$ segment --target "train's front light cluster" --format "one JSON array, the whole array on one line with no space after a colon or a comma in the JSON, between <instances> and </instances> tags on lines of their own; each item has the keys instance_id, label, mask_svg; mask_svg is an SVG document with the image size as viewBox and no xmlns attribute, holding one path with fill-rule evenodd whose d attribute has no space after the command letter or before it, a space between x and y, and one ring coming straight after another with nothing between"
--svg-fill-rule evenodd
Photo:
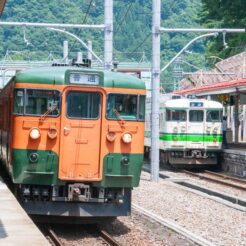
<instances>
[{"instance_id":1,"label":"train's front light cluster","mask_svg":"<svg viewBox=\"0 0 246 246\"><path fill-rule=\"evenodd\" d=\"M132 135L129 133L124 133L122 136L122 141L127 144L132 142Z\"/></svg>"},{"instance_id":2,"label":"train's front light cluster","mask_svg":"<svg viewBox=\"0 0 246 246\"><path fill-rule=\"evenodd\" d=\"M213 130L213 134L217 134L218 132L218 128L216 126Z\"/></svg>"},{"instance_id":3,"label":"train's front light cluster","mask_svg":"<svg viewBox=\"0 0 246 246\"><path fill-rule=\"evenodd\" d=\"M178 131L178 127L174 127L173 130L174 133L177 133Z\"/></svg>"},{"instance_id":4,"label":"train's front light cluster","mask_svg":"<svg viewBox=\"0 0 246 246\"><path fill-rule=\"evenodd\" d=\"M41 136L40 131L39 129L35 127L36 128L33 128L31 129L29 134L30 138L34 139L34 140L39 138Z\"/></svg>"},{"instance_id":5,"label":"train's front light cluster","mask_svg":"<svg viewBox=\"0 0 246 246\"><path fill-rule=\"evenodd\" d=\"M116 137L116 133L114 132L108 132L106 136L107 140L110 142L111 142L115 141Z\"/></svg>"},{"instance_id":6,"label":"train's front light cluster","mask_svg":"<svg viewBox=\"0 0 246 246\"><path fill-rule=\"evenodd\" d=\"M51 139L55 139L56 138L58 133L56 128L51 126L48 131L48 133L47 133L49 138Z\"/></svg>"}]
</instances>

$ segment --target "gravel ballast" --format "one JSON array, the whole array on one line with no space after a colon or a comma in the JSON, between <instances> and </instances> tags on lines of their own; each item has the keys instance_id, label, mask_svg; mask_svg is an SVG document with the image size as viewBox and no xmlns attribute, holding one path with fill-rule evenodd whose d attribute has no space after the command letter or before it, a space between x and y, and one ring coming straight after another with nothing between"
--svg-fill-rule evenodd
<instances>
[{"instance_id":1,"label":"gravel ballast","mask_svg":"<svg viewBox=\"0 0 246 246\"><path fill-rule=\"evenodd\" d=\"M210 199L206 198L185 190L173 185L171 181L160 179L159 183L150 182L150 176L147 172L142 172L140 186L133 190L133 203L134 203L180 226L181 226L205 239L218 245L246 245L246 213L233 209Z\"/></svg>"}]
</instances>

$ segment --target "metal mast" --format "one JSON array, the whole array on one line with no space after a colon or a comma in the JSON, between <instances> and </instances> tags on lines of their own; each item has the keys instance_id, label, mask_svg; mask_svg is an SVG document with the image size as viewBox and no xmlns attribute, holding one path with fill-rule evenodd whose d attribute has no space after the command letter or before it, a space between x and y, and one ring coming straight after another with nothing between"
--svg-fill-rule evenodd
<instances>
[{"instance_id":1,"label":"metal mast","mask_svg":"<svg viewBox=\"0 0 246 246\"><path fill-rule=\"evenodd\" d=\"M105 0L105 7L104 12L105 18L105 22L104 41L104 67L106 70L110 70L113 58L113 0Z\"/></svg>"},{"instance_id":2,"label":"metal mast","mask_svg":"<svg viewBox=\"0 0 246 246\"><path fill-rule=\"evenodd\" d=\"M151 133L151 180L157 182L158 182L159 178L159 107L160 85L160 0L153 0L152 5L153 14L152 19L152 80L151 103Z\"/></svg>"}]
</instances>

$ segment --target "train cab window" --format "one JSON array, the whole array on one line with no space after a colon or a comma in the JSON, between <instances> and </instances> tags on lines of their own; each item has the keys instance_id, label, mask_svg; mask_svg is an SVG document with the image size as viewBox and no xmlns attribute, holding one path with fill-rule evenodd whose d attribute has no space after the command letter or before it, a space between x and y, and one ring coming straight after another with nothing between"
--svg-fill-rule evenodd
<instances>
[{"instance_id":1,"label":"train cab window","mask_svg":"<svg viewBox=\"0 0 246 246\"><path fill-rule=\"evenodd\" d=\"M108 96L107 105L107 117L110 119L117 119L121 118L125 120L144 120L145 116L145 97L141 95L138 101L138 95L120 94L111 94Z\"/></svg>"},{"instance_id":2,"label":"train cab window","mask_svg":"<svg viewBox=\"0 0 246 246\"><path fill-rule=\"evenodd\" d=\"M189 121L192 122L203 122L204 112L203 110L190 110L189 113Z\"/></svg>"},{"instance_id":3,"label":"train cab window","mask_svg":"<svg viewBox=\"0 0 246 246\"><path fill-rule=\"evenodd\" d=\"M218 110L208 110L206 116L206 121L209 122L221 122L222 120L222 111Z\"/></svg>"},{"instance_id":4,"label":"train cab window","mask_svg":"<svg viewBox=\"0 0 246 246\"><path fill-rule=\"evenodd\" d=\"M55 116L59 115L60 109L60 92L58 91L51 90L29 89L15 89L14 96L14 113L16 114L35 115L39 116L44 114L47 113L47 115L51 116Z\"/></svg>"},{"instance_id":5,"label":"train cab window","mask_svg":"<svg viewBox=\"0 0 246 246\"><path fill-rule=\"evenodd\" d=\"M25 105L25 114L32 115L42 115L46 113L50 116L56 116L59 114L60 108L60 94L58 91L48 90L28 89L26 90Z\"/></svg>"},{"instance_id":6,"label":"train cab window","mask_svg":"<svg viewBox=\"0 0 246 246\"><path fill-rule=\"evenodd\" d=\"M167 109L166 112L166 121L186 121L187 117L186 116L186 111L184 110L175 110Z\"/></svg>"},{"instance_id":7,"label":"train cab window","mask_svg":"<svg viewBox=\"0 0 246 246\"><path fill-rule=\"evenodd\" d=\"M66 102L67 104L67 116L70 118L77 118L92 119L96 119L99 117L100 105L100 94L97 93L85 92L72 91L68 93Z\"/></svg>"}]
</instances>

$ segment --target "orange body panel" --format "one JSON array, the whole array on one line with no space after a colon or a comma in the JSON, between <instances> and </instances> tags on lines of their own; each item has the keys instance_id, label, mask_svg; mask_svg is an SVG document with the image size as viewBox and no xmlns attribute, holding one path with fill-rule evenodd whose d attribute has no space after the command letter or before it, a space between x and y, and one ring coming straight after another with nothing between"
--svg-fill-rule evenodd
<instances>
[{"instance_id":1,"label":"orange body panel","mask_svg":"<svg viewBox=\"0 0 246 246\"><path fill-rule=\"evenodd\" d=\"M90 181L102 181L103 157L109 153L143 153L144 145L144 122L134 121L106 120L106 98L108 93L145 94L145 90L122 89L72 86L39 84L38 85L24 84L15 84L17 88L37 88L60 90L62 95L61 114L59 117L47 117L42 120L38 117L20 116L13 116L13 125L12 148L23 149L51 150L59 155L59 167L58 178L62 180ZM82 91L98 92L102 95L101 100L100 115L99 119L93 120L69 119L66 115L66 92L71 90ZM32 127L39 127L42 136L37 140L33 140L29 137L29 133ZM126 132L132 133L132 142L127 144L122 141L122 135ZM54 139L50 139L47 133L50 128L56 128L59 135ZM112 142L108 141L106 137L108 132L114 132L117 138Z\"/></svg>"}]
</instances>

